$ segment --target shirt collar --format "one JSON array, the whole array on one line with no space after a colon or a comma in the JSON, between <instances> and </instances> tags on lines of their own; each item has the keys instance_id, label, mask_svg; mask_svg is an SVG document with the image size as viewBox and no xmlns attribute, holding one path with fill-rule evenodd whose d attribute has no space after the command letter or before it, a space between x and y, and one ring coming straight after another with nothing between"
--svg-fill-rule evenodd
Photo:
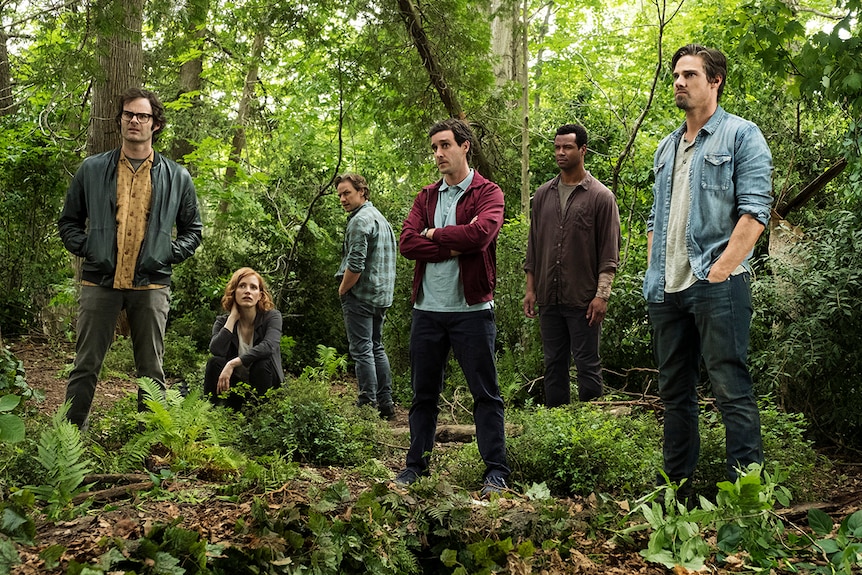
<instances>
[{"instance_id":1,"label":"shirt collar","mask_svg":"<svg viewBox=\"0 0 862 575\"><path fill-rule=\"evenodd\" d=\"M455 185L449 185L446 181L445 177L442 179L439 191L442 192L452 191L456 193L460 191L466 190L472 182L474 175L474 170L471 168L468 174L462 181Z\"/></svg>"}]
</instances>

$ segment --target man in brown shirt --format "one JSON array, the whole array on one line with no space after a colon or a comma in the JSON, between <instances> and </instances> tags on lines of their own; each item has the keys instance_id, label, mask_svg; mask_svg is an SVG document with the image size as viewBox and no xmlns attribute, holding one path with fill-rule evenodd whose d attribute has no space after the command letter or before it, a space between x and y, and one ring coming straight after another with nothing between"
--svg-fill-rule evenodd
<instances>
[{"instance_id":1,"label":"man in brown shirt","mask_svg":"<svg viewBox=\"0 0 862 575\"><path fill-rule=\"evenodd\" d=\"M77 327L76 359L67 385L66 398L72 403L67 415L70 421L85 429L102 363L112 341L118 315L124 308L128 316L137 376L150 378L164 386L163 360L165 327L170 303L170 286L172 267L190 257L201 243L202 226L194 186L187 170L153 150L153 143L165 126L164 108L156 95L134 87L121 95L116 118L122 137L122 147L87 158L76 173L70 185L58 226L63 243L71 253L82 258L82 280ZM144 405L139 392L139 409Z\"/></svg>"},{"instance_id":2,"label":"man in brown shirt","mask_svg":"<svg viewBox=\"0 0 862 575\"><path fill-rule=\"evenodd\" d=\"M579 399L585 401L599 397L603 392L599 346L601 324L605 316L612 283L619 261L620 225L618 208L614 194L584 168L584 157L587 151L587 132L581 125L568 124L558 128L554 141L555 157L561 173L538 188L532 200L532 211L525 267L526 291L523 303L525 315L530 318L539 316L544 355L545 373L544 381L545 403L549 408L570 403L569 367L573 356L577 370Z\"/></svg>"}]
</instances>

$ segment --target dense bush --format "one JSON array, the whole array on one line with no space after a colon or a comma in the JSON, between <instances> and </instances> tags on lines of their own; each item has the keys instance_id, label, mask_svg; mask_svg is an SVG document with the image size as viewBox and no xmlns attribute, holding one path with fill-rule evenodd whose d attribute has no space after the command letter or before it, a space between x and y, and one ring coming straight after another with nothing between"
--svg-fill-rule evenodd
<instances>
[{"instance_id":1,"label":"dense bush","mask_svg":"<svg viewBox=\"0 0 862 575\"><path fill-rule=\"evenodd\" d=\"M820 495L816 490L816 477L829 472L830 462L815 453L812 441L807 438L808 424L803 414L783 412L770 400L763 400L760 405L760 412L764 452L767 468L778 467L787 477L783 484L793 495L794 499L804 501L814 500ZM726 479L725 466L725 430L717 411L707 411L701 417L701 455L695 479L695 485L700 493L714 495L717 483Z\"/></svg>"},{"instance_id":2,"label":"dense bush","mask_svg":"<svg viewBox=\"0 0 862 575\"><path fill-rule=\"evenodd\" d=\"M592 404L575 404L567 407L549 409L542 407L507 412L507 424L520 430L506 440L514 484L528 485L544 482L553 493L561 496L584 495L594 492L610 492L617 496L640 496L654 487L657 473L662 467L661 424L651 412L617 412L599 408ZM816 476L828 468L828 462L817 456L810 440L806 439L807 425L803 415L785 413L769 402L763 402L761 409L764 448L768 466L777 466L788 477L784 483L797 500L811 500L820 495L816 490ZM715 496L717 483L725 480L725 429L717 412L706 409L701 417L701 454L695 478L695 488L704 495ZM475 442L440 456L434 465L449 472L453 482L469 489L481 482L484 470Z\"/></svg>"},{"instance_id":3,"label":"dense bush","mask_svg":"<svg viewBox=\"0 0 862 575\"><path fill-rule=\"evenodd\" d=\"M313 374L312 370L307 370L302 376L269 393L257 410L247 413L248 420L242 432L241 449L252 456L283 454L294 460L321 465L336 465L347 466L358 465L379 454L381 448L374 440L387 432L375 410L355 408L351 400L333 395L328 381Z\"/></svg>"},{"instance_id":4,"label":"dense bush","mask_svg":"<svg viewBox=\"0 0 862 575\"><path fill-rule=\"evenodd\" d=\"M772 393L787 410L804 412L824 439L856 446L862 445L862 360L862 348L859 344L859 335L862 331L862 229L862 216L858 213L838 211L825 214L823 224L807 231L806 237L795 244L783 258L770 258L771 275L760 277L754 286L756 316L753 334L752 364L760 393Z\"/></svg>"},{"instance_id":5,"label":"dense bush","mask_svg":"<svg viewBox=\"0 0 862 575\"><path fill-rule=\"evenodd\" d=\"M545 482L553 493L585 495L595 491L637 494L644 492L654 483L655 475L661 464L659 429L653 416L646 414L629 414L617 415L588 404L580 404L562 408L548 409L544 407L512 413L510 422L523 428L521 434L508 440L508 448L514 473L513 480L527 484Z\"/></svg>"},{"instance_id":6,"label":"dense bush","mask_svg":"<svg viewBox=\"0 0 862 575\"><path fill-rule=\"evenodd\" d=\"M67 185L64 165L75 160L75 156L58 144L39 132L22 133L13 119L0 125L0 147L3 151L0 161L0 332L5 336L19 335L28 329L38 328L51 296L47 286L60 283L69 272L65 269L68 257L56 233L56 219L61 207Z\"/></svg>"}]
</instances>

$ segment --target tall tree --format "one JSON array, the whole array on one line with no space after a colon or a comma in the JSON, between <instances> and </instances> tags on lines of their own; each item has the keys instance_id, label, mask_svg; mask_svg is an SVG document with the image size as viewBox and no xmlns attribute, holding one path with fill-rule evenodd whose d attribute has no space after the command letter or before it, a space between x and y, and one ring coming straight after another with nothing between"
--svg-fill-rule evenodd
<instances>
[{"instance_id":1,"label":"tall tree","mask_svg":"<svg viewBox=\"0 0 862 575\"><path fill-rule=\"evenodd\" d=\"M200 107L201 103L200 95L203 84L204 54L204 43L207 33L206 28L210 5L210 0L187 0L183 14L184 26L182 44L186 47L181 59L179 78L179 88L177 96L178 100L187 100L186 104L194 117L194 111ZM178 161L182 162L184 157L193 151L193 145L188 132L184 131L175 137L171 150L171 156ZM194 166L189 166L190 170L194 170Z\"/></svg>"},{"instance_id":2,"label":"tall tree","mask_svg":"<svg viewBox=\"0 0 862 575\"><path fill-rule=\"evenodd\" d=\"M142 30L144 0L99 0L92 5L97 38L96 53L103 75L94 79L90 123L88 131L87 151L90 155L109 150L119 145L119 133L115 118L119 95L128 88L141 86L143 63Z\"/></svg>"},{"instance_id":3,"label":"tall tree","mask_svg":"<svg viewBox=\"0 0 862 575\"><path fill-rule=\"evenodd\" d=\"M423 64L428 73L432 85L437 92L449 116L469 121L464 112L458 97L446 75L434 48L422 24L422 16L417 6L410 0L398 0L399 12L404 23ZM476 141L473 152L473 160L477 169L486 177L493 178L493 170L484 152L480 142Z\"/></svg>"}]
</instances>

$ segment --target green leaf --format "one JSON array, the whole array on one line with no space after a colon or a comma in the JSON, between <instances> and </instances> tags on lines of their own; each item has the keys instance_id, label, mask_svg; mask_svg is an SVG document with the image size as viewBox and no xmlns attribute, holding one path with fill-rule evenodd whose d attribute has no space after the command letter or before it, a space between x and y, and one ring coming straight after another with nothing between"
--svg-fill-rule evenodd
<instances>
[{"instance_id":1,"label":"green leaf","mask_svg":"<svg viewBox=\"0 0 862 575\"><path fill-rule=\"evenodd\" d=\"M15 395L11 394L8 394L0 397L0 412L10 411L19 405L21 399L20 396Z\"/></svg>"},{"instance_id":2,"label":"green leaf","mask_svg":"<svg viewBox=\"0 0 862 575\"><path fill-rule=\"evenodd\" d=\"M821 539L816 542L816 544L822 551L828 555L839 552L840 549L836 541L832 539Z\"/></svg>"},{"instance_id":3,"label":"green leaf","mask_svg":"<svg viewBox=\"0 0 862 575\"><path fill-rule=\"evenodd\" d=\"M844 520L843 525L846 525L848 535L862 540L862 510L855 512Z\"/></svg>"},{"instance_id":4,"label":"green leaf","mask_svg":"<svg viewBox=\"0 0 862 575\"><path fill-rule=\"evenodd\" d=\"M821 510L816 508L811 508L808 513L808 522L810 527L817 535L824 536L831 533L834 525L832 518L827 514Z\"/></svg>"},{"instance_id":5,"label":"green leaf","mask_svg":"<svg viewBox=\"0 0 862 575\"><path fill-rule=\"evenodd\" d=\"M23 420L19 417L11 414L0 414L0 441L4 441L10 443L15 443L23 441L25 437L25 428Z\"/></svg>"},{"instance_id":6,"label":"green leaf","mask_svg":"<svg viewBox=\"0 0 862 575\"><path fill-rule=\"evenodd\" d=\"M442 563L448 567L452 567L458 564L457 555L457 551L450 549L445 549L441 554L440 558Z\"/></svg>"},{"instance_id":7,"label":"green leaf","mask_svg":"<svg viewBox=\"0 0 862 575\"><path fill-rule=\"evenodd\" d=\"M743 532L742 528L735 524L725 524L720 527L717 534L717 544L720 550L729 554L736 550L737 547L743 536Z\"/></svg>"}]
</instances>

